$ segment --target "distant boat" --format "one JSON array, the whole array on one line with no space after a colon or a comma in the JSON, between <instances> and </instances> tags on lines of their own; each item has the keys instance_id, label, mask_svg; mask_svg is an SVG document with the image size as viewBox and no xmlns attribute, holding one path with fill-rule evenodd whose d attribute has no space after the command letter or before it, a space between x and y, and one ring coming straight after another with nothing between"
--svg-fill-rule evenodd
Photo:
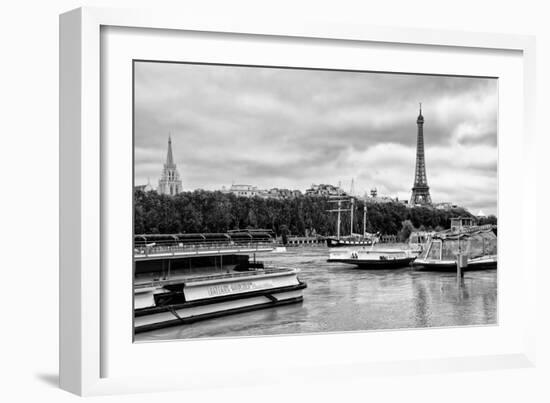
<instances>
[{"instance_id":1,"label":"distant boat","mask_svg":"<svg viewBox=\"0 0 550 403\"><path fill-rule=\"evenodd\" d=\"M456 270L457 262L457 257L460 255L467 256L467 266L464 270L487 269L497 269L497 236L495 232L494 226L488 225L484 226L465 226L455 227L450 230L439 232L433 235L413 264L416 269L425 270Z\"/></svg>"},{"instance_id":2,"label":"distant boat","mask_svg":"<svg viewBox=\"0 0 550 403\"><path fill-rule=\"evenodd\" d=\"M334 251L329 254L328 262L335 262L351 264L363 269L394 269L407 267L415 260L416 256L413 251L393 249L381 250L357 249L350 249L348 250Z\"/></svg>"}]
</instances>

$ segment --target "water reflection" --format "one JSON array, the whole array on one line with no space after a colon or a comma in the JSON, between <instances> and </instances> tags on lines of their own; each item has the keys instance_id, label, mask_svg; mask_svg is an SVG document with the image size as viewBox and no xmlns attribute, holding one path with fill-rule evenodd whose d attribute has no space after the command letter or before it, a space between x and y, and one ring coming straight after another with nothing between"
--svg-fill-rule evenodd
<instances>
[{"instance_id":1,"label":"water reflection","mask_svg":"<svg viewBox=\"0 0 550 403\"><path fill-rule=\"evenodd\" d=\"M343 264L326 262L328 251L322 248L306 249L293 249L283 254L267 254L258 258L273 265L296 266L301 269L300 277L308 283L303 303L278 307L219 318L188 325L157 330L137 335L136 340L161 340L183 338L272 335L282 334L427 327L495 324L497 312L497 270L467 272L459 281L454 273L417 272L407 268L395 270L362 270Z\"/></svg>"}]
</instances>

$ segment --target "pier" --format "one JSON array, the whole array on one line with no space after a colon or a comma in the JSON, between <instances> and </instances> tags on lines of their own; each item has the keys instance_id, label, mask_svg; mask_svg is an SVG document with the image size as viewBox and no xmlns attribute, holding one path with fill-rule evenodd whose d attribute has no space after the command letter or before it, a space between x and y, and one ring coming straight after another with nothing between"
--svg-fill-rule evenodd
<instances>
[{"instance_id":1,"label":"pier","mask_svg":"<svg viewBox=\"0 0 550 403\"><path fill-rule=\"evenodd\" d=\"M299 246L326 246L326 237L300 237L296 236L294 237L288 237L286 246L294 247Z\"/></svg>"},{"instance_id":2,"label":"pier","mask_svg":"<svg viewBox=\"0 0 550 403\"><path fill-rule=\"evenodd\" d=\"M288 237L286 246L290 247L311 246L326 246L327 242L326 237L319 236L317 237L303 237L295 236L293 237ZM381 235L377 243L385 244L386 243L396 243L399 241L397 235Z\"/></svg>"},{"instance_id":3,"label":"pier","mask_svg":"<svg viewBox=\"0 0 550 403\"><path fill-rule=\"evenodd\" d=\"M396 243L399 241L397 235L381 235L379 238L378 243Z\"/></svg>"}]
</instances>

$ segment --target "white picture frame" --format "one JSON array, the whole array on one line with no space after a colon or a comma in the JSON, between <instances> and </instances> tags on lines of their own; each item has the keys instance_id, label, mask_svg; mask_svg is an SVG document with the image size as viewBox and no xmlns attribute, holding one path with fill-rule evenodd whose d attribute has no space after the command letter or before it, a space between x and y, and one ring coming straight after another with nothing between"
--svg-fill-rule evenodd
<instances>
[{"instance_id":1,"label":"white picture frame","mask_svg":"<svg viewBox=\"0 0 550 403\"><path fill-rule=\"evenodd\" d=\"M258 39L285 38L308 41L315 40L332 41L330 45L373 43L456 51L465 50L481 55L492 52L513 52L517 69L511 69L509 75L522 82L512 91L520 98L501 105L501 110L510 111L519 104L522 108L507 122L521 132L521 136L499 138L499 173L519 181L524 189L535 188L535 137L534 133L535 41L530 36L358 26L309 21L298 24L268 20L217 20L145 10L116 10L97 8L81 8L61 15L60 20L60 384L62 388L80 395L88 395L214 387L237 383L242 386L291 380L299 373L303 379L343 379L348 375L360 376L500 368L534 366L535 318L524 314L519 321L519 314L490 328L357 333L345 335L346 343L384 343L384 338L401 344L405 340L418 346L419 355L407 355L399 348L385 358L357 355L342 360L336 355L314 355L320 339L325 347L343 342L340 335L278 337L193 341L192 349L203 354L208 350L225 361L240 358L226 352L230 349L242 354L244 347L250 352L229 377L224 366L203 365L200 356L187 353L187 359L196 364L195 375L172 366L156 376L145 373L125 373L124 366L112 371L106 363L124 349L109 333L111 305L120 303L114 301L106 284L109 274L105 272L110 248L102 229L109 200L109 138L101 137L105 131L102 95L110 91L109 84L102 81L103 30L107 27L164 30L191 32L196 37L210 33L251 36ZM509 204L499 203L499 251L507 252L500 238L500 231L514 232L514 237L520 239L519 252L527 250L527 233L535 233L535 209L528 208L527 191L519 195L520 217L506 217ZM516 282L521 302L518 312L535 312L536 253L523 254L521 279ZM443 347L428 355L426 343L448 335L467 344L473 337L498 338L504 340L489 352L481 342L479 348L450 346L448 355ZM269 367L259 359L266 346L278 355L283 349L304 352L299 361L276 361ZM190 343L145 343L138 352L146 357L159 351L172 351L177 358ZM506 151L521 146L522 161L512 161ZM499 199L509 194L500 177ZM511 306L507 300L499 301L500 309ZM118 146L128 146L130 139L125 137ZM263 374L251 370L266 367ZM118 356L119 362L130 357ZM503 280L499 279L499 295Z\"/></svg>"}]
</instances>

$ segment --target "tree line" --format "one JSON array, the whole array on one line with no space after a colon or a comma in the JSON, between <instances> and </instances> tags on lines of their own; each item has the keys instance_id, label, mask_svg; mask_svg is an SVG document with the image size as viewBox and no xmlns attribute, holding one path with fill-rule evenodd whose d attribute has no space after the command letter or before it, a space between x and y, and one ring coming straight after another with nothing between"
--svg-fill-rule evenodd
<instances>
[{"instance_id":1,"label":"tree line","mask_svg":"<svg viewBox=\"0 0 550 403\"><path fill-rule=\"evenodd\" d=\"M314 235L331 236L336 235L337 214L327 211L335 208L335 203L331 203L328 198L323 197L303 196L284 200L255 197L246 198L216 191L197 190L190 192L184 192L174 196L161 195L153 191L145 192L137 190L134 193L134 232L138 234L151 233L221 233L235 229L258 228L269 229L280 235L310 236ZM367 204L367 232L403 236L412 229L425 230L440 230L449 228L451 217L472 215L464 209L440 210L428 207L408 207L400 203L391 203ZM341 234L345 235L350 233L350 226L353 225L353 233L363 233L363 211L364 201L357 200L352 225L349 213L342 213ZM496 217L490 216L483 223L496 223Z\"/></svg>"}]
</instances>

